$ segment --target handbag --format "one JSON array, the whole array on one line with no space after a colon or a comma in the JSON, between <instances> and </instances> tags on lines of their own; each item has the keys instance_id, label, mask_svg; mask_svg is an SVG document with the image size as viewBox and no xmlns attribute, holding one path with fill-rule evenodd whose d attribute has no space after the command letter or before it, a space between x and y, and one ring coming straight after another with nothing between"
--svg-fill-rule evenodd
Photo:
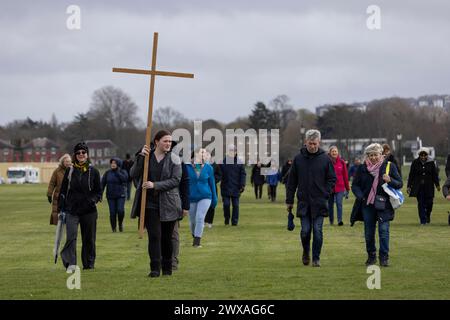
<instances>
[{"instance_id":1,"label":"handbag","mask_svg":"<svg viewBox=\"0 0 450 320\"><path fill-rule=\"evenodd\" d=\"M374 204L375 209L379 211L384 211L386 209L386 205L387 199L385 196L380 195L376 195L375 197Z\"/></svg>"}]
</instances>

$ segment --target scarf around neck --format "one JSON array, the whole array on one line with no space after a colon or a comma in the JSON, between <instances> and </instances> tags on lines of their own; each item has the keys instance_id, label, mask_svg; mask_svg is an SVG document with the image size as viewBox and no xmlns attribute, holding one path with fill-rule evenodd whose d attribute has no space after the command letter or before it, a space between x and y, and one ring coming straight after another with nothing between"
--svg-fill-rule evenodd
<instances>
[{"instance_id":1,"label":"scarf around neck","mask_svg":"<svg viewBox=\"0 0 450 320\"><path fill-rule=\"evenodd\" d=\"M367 168L369 172L374 178L374 179L369 195L367 199L367 205L372 204L374 204L374 202L376 194L379 181L379 174L380 170L379 170L384 161L384 157L382 157L379 162L375 163L377 164L372 164L372 162L368 159L366 159L365 163Z\"/></svg>"},{"instance_id":2,"label":"scarf around neck","mask_svg":"<svg viewBox=\"0 0 450 320\"><path fill-rule=\"evenodd\" d=\"M73 164L74 168L78 169L83 173L87 171L89 167L89 161L87 161L83 164L80 164L76 161L74 161Z\"/></svg>"}]
</instances>

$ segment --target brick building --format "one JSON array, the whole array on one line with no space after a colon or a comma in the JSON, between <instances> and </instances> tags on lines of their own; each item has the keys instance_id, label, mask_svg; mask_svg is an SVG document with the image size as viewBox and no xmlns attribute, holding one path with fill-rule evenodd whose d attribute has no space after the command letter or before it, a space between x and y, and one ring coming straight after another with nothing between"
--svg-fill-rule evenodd
<instances>
[{"instance_id":1,"label":"brick building","mask_svg":"<svg viewBox=\"0 0 450 320\"><path fill-rule=\"evenodd\" d=\"M89 148L89 157L91 161L94 165L108 165L111 158L116 156L118 147L110 140L89 140L85 141Z\"/></svg>"},{"instance_id":2,"label":"brick building","mask_svg":"<svg viewBox=\"0 0 450 320\"><path fill-rule=\"evenodd\" d=\"M20 152L16 152L15 147L8 142L0 139L0 162L14 162L15 158L16 157L14 156L19 157L18 161L20 161L20 156Z\"/></svg>"},{"instance_id":3,"label":"brick building","mask_svg":"<svg viewBox=\"0 0 450 320\"><path fill-rule=\"evenodd\" d=\"M57 162L62 155L60 149L59 145L47 138L36 138L22 146L21 150L22 152L22 162Z\"/></svg>"}]
</instances>

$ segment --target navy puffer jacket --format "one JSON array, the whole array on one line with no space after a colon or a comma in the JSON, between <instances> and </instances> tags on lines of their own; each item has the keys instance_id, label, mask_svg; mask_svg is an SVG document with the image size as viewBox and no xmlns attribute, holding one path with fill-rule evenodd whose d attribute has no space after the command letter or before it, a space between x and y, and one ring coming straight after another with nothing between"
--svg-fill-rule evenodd
<instances>
[{"instance_id":1,"label":"navy puffer jacket","mask_svg":"<svg viewBox=\"0 0 450 320\"><path fill-rule=\"evenodd\" d=\"M117 162L117 169L110 169L105 172L103 176L101 181L102 189L102 194L106 187L106 195L107 199L111 199L122 198L126 196L128 176L127 172L123 169L121 169L122 165L122 160L115 158L111 159Z\"/></svg>"}]
</instances>

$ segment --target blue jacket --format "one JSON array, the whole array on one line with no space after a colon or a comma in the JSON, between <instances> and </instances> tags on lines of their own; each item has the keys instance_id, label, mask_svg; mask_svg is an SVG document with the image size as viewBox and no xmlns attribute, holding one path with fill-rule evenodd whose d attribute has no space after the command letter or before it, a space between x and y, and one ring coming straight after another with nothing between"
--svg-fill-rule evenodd
<instances>
[{"instance_id":1,"label":"blue jacket","mask_svg":"<svg viewBox=\"0 0 450 320\"><path fill-rule=\"evenodd\" d=\"M279 171L272 171L272 169L268 175L266 175L266 182L271 186L277 186L278 183L281 179L281 175Z\"/></svg>"},{"instance_id":2,"label":"blue jacket","mask_svg":"<svg viewBox=\"0 0 450 320\"><path fill-rule=\"evenodd\" d=\"M110 169L105 172L102 178L101 182L102 190L102 195L106 187L106 198L111 199L122 198L126 196L128 178L128 174L125 170L121 168L122 161L118 159L114 159L119 167L114 170Z\"/></svg>"},{"instance_id":3,"label":"blue jacket","mask_svg":"<svg viewBox=\"0 0 450 320\"><path fill-rule=\"evenodd\" d=\"M205 163L198 177L193 165L187 165L187 170L189 178L189 198L190 202L197 202L204 199L211 199L211 207L214 208L217 204L217 195L215 182L214 171L211 165L207 163Z\"/></svg>"},{"instance_id":4,"label":"blue jacket","mask_svg":"<svg viewBox=\"0 0 450 320\"><path fill-rule=\"evenodd\" d=\"M222 197L239 197L241 192L245 188L246 180L246 174L244 164L235 157L233 160L228 157L226 157L223 162L220 166L222 172L221 189L221 193ZM229 161L230 163L226 162Z\"/></svg>"},{"instance_id":5,"label":"blue jacket","mask_svg":"<svg viewBox=\"0 0 450 320\"><path fill-rule=\"evenodd\" d=\"M366 165L362 163L358 168L351 187L352 191L357 199L357 200L362 201L362 207L367 206L367 198L370 192L374 178L369 172ZM403 185L402 179L394 163L391 163L389 173L391 180L388 185L396 189L401 189ZM385 210L381 212L377 212L377 217L385 221L389 221L394 219L394 210L389 200L387 201ZM382 178L386 171L387 161L386 159L379 169L379 181L376 194L381 195L389 199L389 196L384 191L381 185L385 183ZM362 220L361 217L352 217L353 221Z\"/></svg>"}]
</instances>

